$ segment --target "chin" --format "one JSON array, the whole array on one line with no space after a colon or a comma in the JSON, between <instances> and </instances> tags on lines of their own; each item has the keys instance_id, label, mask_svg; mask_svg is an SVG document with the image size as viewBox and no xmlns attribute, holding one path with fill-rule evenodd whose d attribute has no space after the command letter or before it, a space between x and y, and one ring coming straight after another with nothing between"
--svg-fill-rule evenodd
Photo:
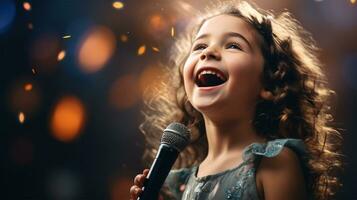
<instances>
[{"instance_id":1,"label":"chin","mask_svg":"<svg viewBox=\"0 0 357 200\"><path fill-rule=\"evenodd\" d=\"M214 113L221 112L222 110L222 104L220 102L216 101L215 101L211 99L205 100L201 99L192 102L192 106L201 113L204 114L208 114L213 112Z\"/></svg>"}]
</instances>

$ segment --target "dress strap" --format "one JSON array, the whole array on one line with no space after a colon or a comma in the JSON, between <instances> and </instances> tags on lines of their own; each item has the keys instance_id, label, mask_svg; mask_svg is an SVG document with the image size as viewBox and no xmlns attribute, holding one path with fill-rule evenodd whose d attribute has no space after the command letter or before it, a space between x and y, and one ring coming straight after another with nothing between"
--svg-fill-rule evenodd
<instances>
[{"instance_id":1,"label":"dress strap","mask_svg":"<svg viewBox=\"0 0 357 200\"><path fill-rule=\"evenodd\" d=\"M274 157L278 155L282 150L285 146L290 148L300 156L298 157L306 157L307 153L306 148L304 142L300 139L296 139L288 138L286 139L278 139L270 141L266 143L254 143L245 148L243 155L243 160L245 161L253 159L256 157Z\"/></svg>"}]
</instances>

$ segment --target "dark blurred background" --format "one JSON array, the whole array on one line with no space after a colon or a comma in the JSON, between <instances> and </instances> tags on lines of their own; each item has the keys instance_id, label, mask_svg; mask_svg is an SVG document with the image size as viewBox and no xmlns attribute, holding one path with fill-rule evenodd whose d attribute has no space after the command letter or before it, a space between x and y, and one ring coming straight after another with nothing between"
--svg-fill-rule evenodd
<instances>
[{"instance_id":1,"label":"dark blurred background","mask_svg":"<svg viewBox=\"0 0 357 200\"><path fill-rule=\"evenodd\" d=\"M99 0L76 1L72 0L27 1L19 0L0 0L0 168L0 199L18 199L89 200L106 199L115 200L128 199L128 192L133 177L143 169L142 157L144 142L138 127L143 118L141 114L144 87L154 84L160 71L159 64L167 62L170 46L184 29L190 18L208 2L203 0L192 1L144 0L119 1ZM353 0L256 0L257 4L266 9L273 9L278 13L287 9L312 33L321 49L320 56L323 62L330 86L337 94L332 100L332 111L335 116L335 126L340 129L344 137L343 151L346 156L346 167L341 177L343 185L336 199L357 199L356 183L357 179L357 159L353 154L353 146L357 145L355 117L357 112L357 39L357 3ZM156 95L149 92L144 95Z\"/></svg>"}]
</instances>

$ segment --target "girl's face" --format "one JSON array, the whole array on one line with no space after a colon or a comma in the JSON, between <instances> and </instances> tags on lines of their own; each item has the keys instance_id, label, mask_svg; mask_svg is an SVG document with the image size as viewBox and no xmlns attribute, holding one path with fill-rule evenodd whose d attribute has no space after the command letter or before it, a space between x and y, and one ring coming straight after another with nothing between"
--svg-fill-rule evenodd
<instances>
[{"instance_id":1,"label":"girl's face","mask_svg":"<svg viewBox=\"0 0 357 200\"><path fill-rule=\"evenodd\" d=\"M226 15L219 15L207 20L202 26L194 39L190 54L183 68L183 74L185 89L189 100L193 106L203 114L218 115L224 114L225 117L231 117L244 114L250 114L254 111L257 99L262 88L261 81L261 76L264 61L260 49L256 32L253 27L242 19L234 16Z\"/></svg>"}]
</instances>

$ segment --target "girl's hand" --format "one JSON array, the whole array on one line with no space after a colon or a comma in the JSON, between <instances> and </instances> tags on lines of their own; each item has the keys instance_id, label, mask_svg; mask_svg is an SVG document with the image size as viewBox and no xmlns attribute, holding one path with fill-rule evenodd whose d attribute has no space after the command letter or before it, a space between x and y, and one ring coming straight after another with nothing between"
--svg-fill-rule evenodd
<instances>
[{"instance_id":1,"label":"girl's hand","mask_svg":"<svg viewBox=\"0 0 357 200\"><path fill-rule=\"evenodd\" d=\"M141 187L142 189L146 176L148 175L149 169L144 169L143 172L143 174L138 174L134 179L134 184L130 189L130 200L136 200L142 191Z\"/></svg>"}]
</instances>

